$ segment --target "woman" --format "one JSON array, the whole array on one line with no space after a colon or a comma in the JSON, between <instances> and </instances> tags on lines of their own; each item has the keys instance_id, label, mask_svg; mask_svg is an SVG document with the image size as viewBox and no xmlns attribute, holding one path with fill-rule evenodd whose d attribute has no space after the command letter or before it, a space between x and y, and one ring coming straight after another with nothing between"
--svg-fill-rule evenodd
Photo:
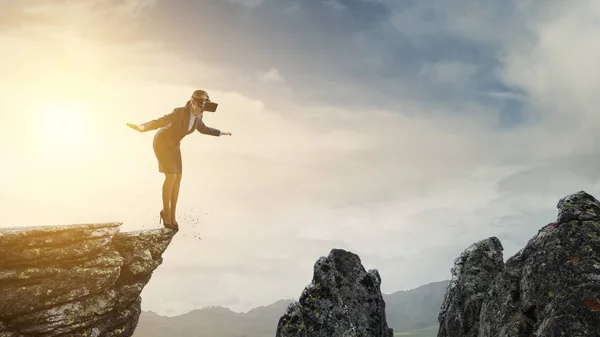
<instances>
[{"instance_id":1,"label":"woman","mask_svg":"<svg viewBox=\"0 0 600 337\"><path fill-rule=\"evenodd\" d=\"M206 91L197 89L185 106L176 108L169 114L162 117L140 125L127 123L127 125L137 131L142 132L158 129L153 141L153 147L158 163L159 171L165 174L162 193L163 208L159 215L165 227L177 230L178 226L176 219L176 207L178 199L180 183L182 175L182 161L180 147L180 141L195 130L201 133L214 136L231 135L231 132L224 132L207 126L202 122L203 111L210 111L215 112L218 104L211 101Z\"/></svg>"}]
</instances>

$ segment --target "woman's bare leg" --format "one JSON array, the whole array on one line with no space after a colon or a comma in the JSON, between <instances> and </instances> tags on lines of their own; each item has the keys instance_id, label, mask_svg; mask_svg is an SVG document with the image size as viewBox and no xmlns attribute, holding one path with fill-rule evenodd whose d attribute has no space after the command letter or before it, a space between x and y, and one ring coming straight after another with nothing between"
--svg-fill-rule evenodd
<instances>
[{"instance_id":1,"label":"woman's bare leg","mask_svg":"<svg viewBox=\"0 0 600 337\"><path fill-rule=\"evenodd\" d=\"M170 205L172 194L173 186L177 176L176 174L165 174L165 178L162 189L163 214L164 221L167 225L172 223Z\"/></svg>"},{"instance_id":2,"label":"woman's bare leg","mask_svg":"<svg viewBox=\"0 0 600 337\"><path fill-rule=\"evenodd\" d=\"M170 217L171 221L173 224L177 224L176 217L176 210L178 199L182 174L177 174L174 180L172 190L170 202Z\"/></svg>"}]
</instances>

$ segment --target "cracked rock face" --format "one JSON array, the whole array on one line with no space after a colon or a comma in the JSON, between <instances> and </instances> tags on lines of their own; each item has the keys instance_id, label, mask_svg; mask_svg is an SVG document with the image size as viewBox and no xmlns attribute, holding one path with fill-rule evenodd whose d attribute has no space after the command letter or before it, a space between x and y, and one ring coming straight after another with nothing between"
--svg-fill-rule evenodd
<instances>
[{"instance_id":1,"label":"cracked rock face","mask_svg":"<svg viewBox=\"0 0 600 337\"><path fill-rule=\"evenodd\" d=\"M333 249L327 257L322 257L315 263L312 283L305 288L297 302L290 304L285 313L279 320L276 332L276 337L289 337L293 336L312 337L345 337L358 336L381 337L393 337L392 329L388 328L385 313L385 304L380 290L381 280L378 271L374 269L367 272L362 265L359 257L355 254L339 249Z\"/></svg>"},{"instance_id":2,"label":"cracked rock face","mask_svg":"<svg viewBox=\"0 0 600 337\"><path fill-rule=\"evenodd\" d=\"M486 293L495 277L504 269L503 248L499 240L495 236L473 244L464 251L454 262L455 266L452 270L452 277L445 296L438 318L440 325L438 336L443 337L461 336L466 337L476 337L478 332L479 314Z\"/></svg>"},{"instance_id":3,"label":"cracked rock face","mask_svg":"<svg viewBox=\"0 0 600 337\"><path fill-rule=\"evenodd\" d=\"M600 336L600 202L584 191L563 197L558 203L558 213L557 222L546 225L517 253L507 260L502 271L490 283L478 313L476 310L463 310L459 312L446 312L443 321L467 320L471 322L479 321L469 332L469 336L488 337L518 337L541 336L549 337L568 336ZM440 330L439 336L462 336L457 329L444 332ZM475 263L468 268L481 270L492 267L485 263ZM449 289L447 296L451 300L460 301ZM473 283L457 282L464 288L472 287Z\"/></svg>"},{"instance_id":4,"label":"cracked rock face","mask_svg":"<svg viewBox=\"0 0 600 337\"><path fill-rule=\"evenodd\" d=\"M20 337L33 336L131 336L137 324L141 302L140 293L154 271L162 262L161 256L170 242L175 232L164 229L119 233L119 223L91 225L53 226L0 229L0 336Z\"/></svg>"}]
</instances>

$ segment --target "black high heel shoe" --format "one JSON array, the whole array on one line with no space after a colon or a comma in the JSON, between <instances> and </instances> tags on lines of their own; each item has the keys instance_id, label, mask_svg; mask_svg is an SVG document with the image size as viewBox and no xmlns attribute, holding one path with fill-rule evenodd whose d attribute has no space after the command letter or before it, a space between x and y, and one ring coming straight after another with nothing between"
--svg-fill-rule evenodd
<instances>
[{"instance_id":1,"label":"black high heel shoe","mask_svg":"<svg viewBox=\"0 0 600 337\"><path fill-rule=\"evenodd\" d=\"M177 221L173 220L172 224L171 225L173 229L178 230L179 227Z\"/></svg>"},{"instance_id":2,"label":"black high heel shoe","mask_svg":"<svg viewBox=\"0 0 600 337\"><path fill-rule=\"evenodd\" d=\"M164 227L175 230L178 230L178 225L176 222L173 224L167 224L164 220L163 212L161 209L160 214L159 223L160 225L163 221L164 223Z\"/></svg>"},{"instance_id":3,"label":"black high heel shoe","mask_svg":"<svg viewBox=\"0 0 600 337\"><path fill-rule=\"evenodd\" d=\"M159 223L160 224L164 222L164 227L170 228L171 226L171 225L166 223L164 219L163 213L162 209L159 214L160 214Z\"/></svg>"}]
</instances>

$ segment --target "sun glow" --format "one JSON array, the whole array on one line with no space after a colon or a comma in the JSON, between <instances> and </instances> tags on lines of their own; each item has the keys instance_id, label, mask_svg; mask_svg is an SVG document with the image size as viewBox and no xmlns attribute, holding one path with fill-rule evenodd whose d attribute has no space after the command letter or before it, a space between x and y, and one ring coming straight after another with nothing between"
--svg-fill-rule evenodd
<instances>
[{"instance_id":1,"label":"sun glow","mask_svg":"<svg viewBox=\"0 0 600 337\"><path fill-rule=\"evenodd\" d=\"M86 119L84 115L84 110L78 102L65 100L65 101L48 102L48 105L42 109L43 116L43 124L42 126L45 130L46 140L54 147L58 147L64 150L77 148L83 144L86 133Z\"/></svg>"}]
</instances>

